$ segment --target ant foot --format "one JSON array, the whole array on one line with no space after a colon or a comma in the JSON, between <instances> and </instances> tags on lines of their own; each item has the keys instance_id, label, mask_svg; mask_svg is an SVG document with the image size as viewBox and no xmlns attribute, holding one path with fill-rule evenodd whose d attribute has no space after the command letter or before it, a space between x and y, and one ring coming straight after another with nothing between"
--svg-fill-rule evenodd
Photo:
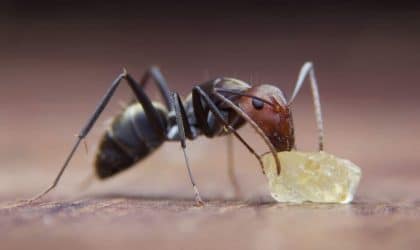
<instances>
[{"instance_id":1,"label":"ant foot","mask_svg":"<svg viewBox=\"0 0 420 250\"><path fill-rule=\"evenodd\" d=\"M195 205L193 206L198 207L202 207L206 204L205 203L198 195L198 197L196 197L195 201Z\"/></svg>"},{"instance_id":2,"label":"ant foot","mask_svg":"<svg viewBox=\"0 0 420 250\"><path fill-rule=\"evenodd\" d=\"M205 205L203 204L205 204L203 200L202 200L197 187L194 185L195 201L195 206L197 207L201 207Z\"/></svg>"}]
</instances>

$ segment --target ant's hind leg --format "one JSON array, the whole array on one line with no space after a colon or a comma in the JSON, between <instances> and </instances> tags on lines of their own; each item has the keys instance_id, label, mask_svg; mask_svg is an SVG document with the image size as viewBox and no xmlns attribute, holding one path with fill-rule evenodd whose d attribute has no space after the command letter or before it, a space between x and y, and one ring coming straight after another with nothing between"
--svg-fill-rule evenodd
<instances>
[{"instance_id":1,"label":"ant's hind leg","mask_svg":"<svg viewBox=\"0 0 420 250\"><path fill-rule=\"evenodd\" d=\"M146 115L152 126L156 134L161 135L162 137L166 136L166 132L159 115L157 111L148 97L141 86L124 70L113 82L101 100L93 113L87 121L84 127L80 131L78 135L75 143L63 164L58 174L51 185L45 190L39 194L32 198L27 201L30 202L37 200L41 198L55 188L60 180L64 172L71 160L74 154L82 140L86 137L109 102L118 87L124 78L136 97L138 102L142 105Z\"/></svg>"},{"instance_id":2,"label":"ant's hind leg","mask_svg":"<svg viewBox=\"0 0 420 250\"><path fill-rule=\"evenodd\" d=\"M306 62L302 67L298 76L293 93L288 103L289 106L293 102L300 90L306 78L309 76L310 85L313 99L314 111L315 114L318 133L318 145L319 151L322 151L324 146L324 132L322 114L319 94L317 81L313 64L312 62Z\"/></svg>"},{"instance_id":3,"label":"ant's hind leg","mask_svg":"<svg viewBox=\"0 0 420 250\"><path fill-rule=\"evenodd\" d=\"M186 150L186 144L185 126L187 126L189 126L186 117L182 115L185 114L185 110L183 110L183 108L181 100L178 94L173 92L171 101L176 115L176 120L178 128L181 145L183 152L187 169L190 180L194 190L195 196L196 205L199 206L203 206L204 204L203 200L202 200L190 168L189 159Z\"/></svg>"},{"instance_id":4,"label":"ant's hind leg","mask_svg":"<svg viewBox=\"0 0 420 250\"><path fill-rule=\"evenodd\" d=\"M58 174L55 178L52 184L46 189L37 195L27 201L32 202L41 198L55 188L69 163L78 147L81 142L86 136L102 112L113 95L116 89L120 83L125 76L125 72L117 77L111 85L111 86L103 97L99 104L93 113L79 133L76 141L67 157L64 162Z\"/></svg>"}]
</instances>

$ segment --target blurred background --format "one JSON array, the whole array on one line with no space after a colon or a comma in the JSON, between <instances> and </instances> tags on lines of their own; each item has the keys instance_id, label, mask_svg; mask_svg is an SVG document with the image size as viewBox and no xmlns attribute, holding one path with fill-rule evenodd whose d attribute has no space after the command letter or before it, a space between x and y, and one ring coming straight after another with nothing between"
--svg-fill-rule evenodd
<instances>
[{"instance_id":1,"label":"blurred background","mask_svg":"<svg viewBox=\"0 0 420 250\"><path fill-rule=\"evenodd\" d=\"M166 77L172 89L186 96L194 85L218 76L230 76L256 84L268 83L281 87L287 94L291 92L302 64L309 60L314 62L319 84L325 123L325 149L339 156L350 159L363 168L363 176L357 199L392 200L414 199L418 197L420 168L419 164L420 136L419 123L420 7L417 3L379 4L373 1L356 1L341 3L334 1L258 1L227 3L220 1L205 2L187 1L136 3L113 1L6 1L0 3L0 196L4 199L26 198L46 187L56 175L78 132L114 78L125 68L138 79L150 65L158 65ZM192 191L185 171L182 153L178 144L167 143L158 151L135 167L106 182L96 183L88 192L107 194L133 195L137 197L177 197L192 198ZM234 198L226 173L226 150L224 138L211 139L201 138L188 144L194 174L204 199ZM106 122L121 110L121 104L131 99L131 94L124 84L120 89L87 139L88 153L81 146L64 176L62 182L52 196L68 197L83 194L78 189L79 182L92 172L92 162L98 141L106 126ZM239 143L235 143L236 172L244 194L243 199L258 200L267 198L269 194L257 162ZM316 149L316 129L309 86L305 86L294 104L294 116L299 150L311 151ZM247 127L240 131L261 152L267 151L259 138ZM151 97L159 99L157 92L151 84L147 89Z\"/></svg>"}]
</instances>

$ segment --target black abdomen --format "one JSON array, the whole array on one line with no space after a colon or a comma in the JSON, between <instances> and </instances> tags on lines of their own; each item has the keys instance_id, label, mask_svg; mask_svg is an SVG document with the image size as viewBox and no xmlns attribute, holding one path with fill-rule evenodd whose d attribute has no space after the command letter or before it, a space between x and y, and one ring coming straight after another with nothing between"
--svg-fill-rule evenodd
<instances>
[{"instance_id":1,"label":"black abdomen","mask_svg":"<svg viewBox=\"0 0 420 250\"><path fill-rule=\"evenodd\" d=\"M150 154L166 140L165 135L158 135L148 120L141 105L136 103L129 106L120 114L114 118L111 126L105 133L101 139L95 160L95 167L97 175L101 180L112 176L130 167ZM158 112L165 127L166 127L166 118L167 114L166 110L157 103L152 103Z\"/></svg>"}]
</instances>

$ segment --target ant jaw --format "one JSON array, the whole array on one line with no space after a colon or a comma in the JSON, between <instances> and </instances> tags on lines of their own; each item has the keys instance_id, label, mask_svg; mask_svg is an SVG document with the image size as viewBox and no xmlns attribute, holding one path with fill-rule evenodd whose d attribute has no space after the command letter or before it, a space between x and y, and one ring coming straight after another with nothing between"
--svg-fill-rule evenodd
<instances>
[{"instance_id":1,"label":"ant jaw","mask_svg":"<svg viewBox=\"0 0 420 250\"><path fill-rule=\"evenodd\" d=\"M280 152L285 151L289 151L293 149L294 145L294 138L290 136L284 136L274 135L270 136L270 134L268 137L270 141L279 153Z\"/></svg>"}]
</instances>

